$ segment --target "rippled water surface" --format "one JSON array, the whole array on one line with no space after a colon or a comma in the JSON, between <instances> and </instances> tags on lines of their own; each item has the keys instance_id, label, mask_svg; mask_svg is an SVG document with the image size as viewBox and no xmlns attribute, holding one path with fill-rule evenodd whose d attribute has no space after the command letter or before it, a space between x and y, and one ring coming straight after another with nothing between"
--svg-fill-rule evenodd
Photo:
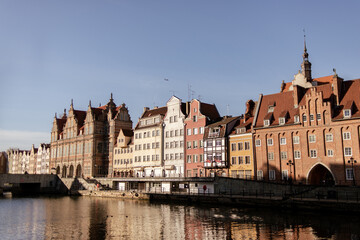
<instances>
[{"instance_id":1,"label":"rippled water surface","mask_svg":"<svg viewBox=\"0 0 360 240\"><path fill-rule=\"evenodd\" d=\"M138 201L101 198L78 197L74 198L70 197L50 198L38 197L40 198L6 198L0 199L0 239L360 239L360 217L355 215L342 215L281 212L274 210L233 208L208 206L189 206L183 205L150 203L146 201Z\"/></svg>"}]
</instances>

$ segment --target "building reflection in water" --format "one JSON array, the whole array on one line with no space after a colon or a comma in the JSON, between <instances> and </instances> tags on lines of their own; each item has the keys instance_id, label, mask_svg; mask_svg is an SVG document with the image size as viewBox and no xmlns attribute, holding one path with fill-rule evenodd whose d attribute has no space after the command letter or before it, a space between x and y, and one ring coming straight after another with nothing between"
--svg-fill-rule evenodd
<instances>
[{"instance_id":1,"label":"building reflection in water","mask_svg":"<svg viewBox=\"0 0 360 240\"><path fill-rule=\"evenodd\" d=\"M232 208L222 207L216 208L209 206L192 206L169 204L158 204L145 201L117 200L119 199L82 197L76 198L62 197L60 198L6 199L0 199L1 226L0 233L3 239L131 239L278 239L360 239L360 218L354 215L307 214L303 213L280 212L273 210Z\"/></svg>"}]
</instances>

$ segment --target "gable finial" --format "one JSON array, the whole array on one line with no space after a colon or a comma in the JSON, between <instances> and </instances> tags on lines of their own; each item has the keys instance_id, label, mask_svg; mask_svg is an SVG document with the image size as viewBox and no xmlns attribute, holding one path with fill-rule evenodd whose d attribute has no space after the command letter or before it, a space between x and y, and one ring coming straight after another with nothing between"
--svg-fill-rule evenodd
<instances>
[{"instance_id":1,"label":"gable finial","mask_svg":"<svg viewBox=\"0 0 360 240\"><path fill-rule=\"evenodd\" d=\"M333 68L334 76L338 76L336 70L336 68Z\"/></svg>"}]
</instances>

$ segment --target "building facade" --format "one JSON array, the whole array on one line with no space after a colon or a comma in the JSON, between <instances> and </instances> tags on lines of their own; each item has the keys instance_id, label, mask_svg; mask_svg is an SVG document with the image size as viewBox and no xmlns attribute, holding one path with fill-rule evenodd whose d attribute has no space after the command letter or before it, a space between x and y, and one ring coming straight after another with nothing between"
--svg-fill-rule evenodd
<instances>
[{"instance_id":1,"label":"building facade","mask_svg":"<svg viewBox=\"0 0 360 240\"><path fill-rule=\"evenodd\" d=\"M48 144L42 143L37 150L36 163L36 168L35 173L38 174L49 174L50 172L50 144Z\"/></svg>"},{"instance_id":2,"label":"building facade","mask_svg":"<svg viewBox=\"0 0 360 240\"><path fill-rule=\"evenodd\" d=\"M206 176L220 176L229 177L229 165L230 167L229 158L229 135L232 131L234 127L239 121L239 117L234 117L225 116L223 119L215 123L209 125L205 128L204 137L204 167L206 170Z\"/></svg>"},{"instance_id":3,"label":"building facade","mask_svg":"<svg viewBox=\"0 0 360 240\"><path fill-rule=\"evenodd\" d=\"M356 184L360 179L360 170L354 160L359 159L359 145L360 113L358 109L360 102L359 92L360 88L360 79L345 81L337 75L334 69L334 75L312 79L311 74L311 64L308 59L308 54L305 46L301 72L295 75L292 82L282 84L280 93L264 96L260 95L259 102L260 106L254 124L254 135L257 175L269 181L285 181L290 180L307 184Z\"/></svg>"},{"instance_id":4,"label":"building facade","mask_svg":"<svg viewBox=\"0 0 360 240\"><path fill-rule=\"evenodd\" d=\"M67 116L65 111L63 116L60 119L55 116L51 135L51 155L50 166L53 171L63 177L105 177L113 173L112 159L113 155L113 150L117 135L121 129L132 129L132 122L125 104L118 106L114 103L111 93L111 98L106 105L95 108L92 107L90 101L87 111L75 110L72 102Z\"/></svg>"},{"instance_id":5,"label":"building facade","mask_svg":"<svg viewBox=\"0 0 360 240\"><path fill-rule=\"evenodd\" d=\"M185 169L186 177L205 177L204 160L204 135L205 127L210 124L215 122L221 118L216 107L214 104L203 103L196 99L194 99L190 102L188 115L184 122L185 124L185 131L186 135L185 142Z\"/></svg>"},{"instance_id":6,"label":"building facade","mask_svg":"<svg viewBox=\"0 0 360 240\"><path fill-rule=\"evenodd\" d=\"M6 152L0 152L0 174L3 174L8 173L8 156Z\"/></svg>"},{"instance_id":7,"label":"building facade","mask_svg":"<svg viewBox=\"0 0 360 240\"><path fill-rule=\"evenodd\" d=\"M164 135L163 126L163 120L165 116L167 111L167 107L155 108L150 110L150 109L145 107L144 111L137 124L134 130L134 142L133 165L134 177L158 177L165 176L164 163L163 149L164 145L163 139Z\"/></svg>"},{"instance_id":8,"label":"building facade","mask_svg":"<svg viewBox=\"0 0 360 240\"><path fill-rule=\"evenodd\" d=\"M250 179L254 179L255 174L254 173L255 165L255 161L253 151L253 142L252 127L256 105L256 103L251 100L246 103L247 108L246 112L235 127L231 134L229 136L230 156L229 154L230 167L229 171L232 178Z\"/></svg>"},{"instance_id":9,"label":"building facade","mask_svg":"<svg viewBox=\"0 0 360 240\"><path fill-rule=\"evenodd\" d=\"M112 162L113 160L113 177L132 177L134 176L133 171L133 158L134 138L134 133L132 129L131 130L127 129L121 129L118 135L116 143L114 147L114 152Z\"/></svg>"},{"instance_id":10,"label":"building facade","mask_svg":"<svg viewBox=\"0 0 360 240\"><path fill-rule=\"evenodd\" d=\"M172 96L167 103L167 112L164 118L163 124L164 130L164 163L165 177L185 177L184 172L185 168L184 161L185 154L184 149L184 122L187 115L188 109L188 103L182 103L181 99L174 96Z\"/></svg>"}]
</instances>

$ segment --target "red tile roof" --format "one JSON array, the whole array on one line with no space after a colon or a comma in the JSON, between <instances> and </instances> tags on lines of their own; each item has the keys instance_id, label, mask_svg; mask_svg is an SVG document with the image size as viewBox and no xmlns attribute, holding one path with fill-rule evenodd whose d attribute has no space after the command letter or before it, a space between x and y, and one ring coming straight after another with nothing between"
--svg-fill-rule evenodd
<instances>
[{"instance_id":1,"label":"red tile roof","mask_svg":"<svg viewBox=\"0 0 360 240\"><path fill-rule=\"evenodd\" d=\"M204 115L210 118L210 120L216 120L220 118L220 115L215 105L216 104L209 104L201 102L200 103L200 112Z\"/></svg>"},{"instance_id":2,"label":"red tile roof","mask_svg":"<svg viewBox=\"0 0 360 240\"><path fill-rule=\"evenodd\" d=\"M360 79L356 79L354 80L344 81L342 85L341 98L339 106L334 113L334 120L339 120L344 118L343 114L343 110L345 109L349 109L349 106L352 107L351 111L351 118L356 118L360 117L360 110L359 112L360 106Z\"/></svg>"},{"instance_id":3,"label":"red tile roof","mask_svg":"<svg viewBox=\"0 0 360 240\"><path fill-rule=\"evenodd\" d=\"M167 107L165 106L166 107L162 107L149 110L145 111L142 115L141 118L144 118L157 115L165 115L167 111Z\"/></svg>"}]
</instances>

